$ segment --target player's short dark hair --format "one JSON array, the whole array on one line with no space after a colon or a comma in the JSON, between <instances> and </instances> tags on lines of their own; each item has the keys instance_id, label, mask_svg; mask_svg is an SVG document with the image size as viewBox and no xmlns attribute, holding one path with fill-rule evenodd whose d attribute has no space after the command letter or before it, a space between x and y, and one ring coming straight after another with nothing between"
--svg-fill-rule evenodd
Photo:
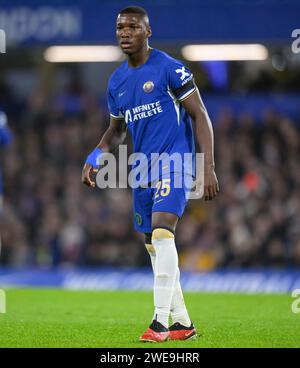
<instances>
[{"instance_id":1,"label":"player's short dark hair","mask_svg":"<svg viewBox=\"0 0 300 368\"><path fill-rule=\"evenodd\" d=\"M139 6L128 6L120 11L119 14L137 14L141 16L142 17L147 17L148 19L148 14L146 10L143 8Z\"/></svg>"}]
</instances>

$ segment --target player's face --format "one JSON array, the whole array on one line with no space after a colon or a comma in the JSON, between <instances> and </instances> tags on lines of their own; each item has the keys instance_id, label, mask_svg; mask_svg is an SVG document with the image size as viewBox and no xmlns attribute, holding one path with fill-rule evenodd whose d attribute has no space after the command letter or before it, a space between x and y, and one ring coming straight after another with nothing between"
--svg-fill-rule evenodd
<instances>
[{"instance_id":1,"label":"player's face","mask_svg":"<svg viewBox=\"0 0 300 368\"><path fill-rule=\"evenodd\" d=\"M151 35L151 31L149 26L146 22L144 18L136 14L120 14L117 19L117 24L116 35L120 46L125 54L130 55L134 54L138 52L143 48L147 41L147 38Z\"/></svg>"}]
</instances>

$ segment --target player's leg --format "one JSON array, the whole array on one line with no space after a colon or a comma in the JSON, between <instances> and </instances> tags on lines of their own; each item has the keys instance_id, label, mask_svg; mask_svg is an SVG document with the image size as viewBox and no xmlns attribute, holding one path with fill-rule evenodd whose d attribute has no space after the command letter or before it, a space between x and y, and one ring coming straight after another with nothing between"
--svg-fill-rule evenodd
<instances>
[{"instance_id":1,"label":"player's leg","mask_svg":"<svg viewBox=\"0 0 300 368\"><path fill-rule=\"evenodd\" d=\"M144 234L145 238L145 246L147 250L150 257L152 266L153 273L155 276L155 270L156 254L155 249L152 243L152 232L150 233L146 233ZM174 231L172 230L173 234L175 231L174 229ZM176 216L176 220L177 222L177 218ZM171 214L172 216L174 215L172 214ZM176 225L175 226L176 228Z\"/></svg>"},{"instance_id":2,"label":"player's leg","mask_svg":"<svg viewBox=\"0 0 300 368\"><path fill-rule=\"evenodd\" d=\"M175 283L174 290L171 303L171 308L170 310L173 323L179 323L186 326L190 326L191 322L186 308L184 300L181 286L180 281L180 271L178 266L177 270ZM145 246L147 250L150 257L153 271L154 276L155 274L155 267L156 255L154 247L152 244L152 233L145 233Z\"/></svg>"},{"instance_id":3,"label":"player's leg","mask_svg":"<svg viewBox=\"0 0 300 368\"><path fill-rule=\"evenodd\" d=\"M180 282L180 271L178 266L177 270L175 284L171 303L171 307L170 311L171 317L173 324L179 324L183 326L191 326L191 321L185 304L182 290ZM149 254L151 261L154 276L155 274L155 267L156 255L154 247L152 244L152 233L145 233L145 246Z\"/></svg>"},{"instance_id":4,"label":"player's leg","mask_svg":"<svg viewBox=\"0 0 300 368\"><path fill-rule=\"evenodd\" d=\"M197 332L193 324L190 319L185 303L183 294L180 282L180 272L179 268L178 268L171 306L171 316L173 323L169 328L170 336L170 340L184 340L191 339L197 336Z\"/></svg>"},{"instance_id":5,"label":"player's leg","mask_svg":"<svg viewBox=\"0 0 300 368\"><path fill-rule=\"evenodd\" d=\"M154 293L154 304L155 308L154 315L155 319L165 327L168 327L172 299L175 285L178 266L178 256L175 241L175 229L178 218L175 214L162 212L156 212L152 214L152 224L153 228L152 235L152 244L155 250L156 257L155 266Z\"/></svg>"},{"instance_id":6,"label":"player's leg","mask_svg":"<svg viewBox=\"0 0 300 368\"><path fill-rule=\"evenodd\" d=\"M152 207L152 194L151 188L146 189L138 188L133 190L133 197L134 219L134 225L136 230L151 235L146 240L146 247L151 256L152 253L151 261L153 260L153 268L155 271L155 256L154 247L152 250L151 237L152 227L151 223ZM159 342L167 340L169 336L169 332L168 329L164 329L164 331L157 327L155 323L150 325L146 332L140 337L140 341L151 342Z\"/></svg>"},{"instance_id":7,"label":"player's leg","mask_svg":"<svg viewBox=\"0 0 300 368\"><path fill-rule=\"evenodd\" d=\"M154 319L152 324L148 330L142 337L150 337L148 332L154 329L156 333L165 332L167 328L169 315L171 310L174 324L171 326L171 330L180 330L179 335L173 331L172 335L174 339L185 339L196 333L194 327L191 323L185 306L180 285L178 263L178 258L174 236L178 218L182 216L187 200L184 188L173 188L174 177L166 179L159 187L165 188L159 193L156 189L153 194L152 223L153 230L151 245L149 242L149 233L146 239L147 247L151 252L149 252L155 277L154 290L154 302L155 306ZM154 341L146 339L142 341Z\"/></svg>"},{"instance_id":8,"label":"player's leg","mask_svg":"<svg viewBox=\"0 0 300 368\"><path fill-rule=\"evenodd\" d=\"M166 313L171 314L173 325L169 328L170 338L174 340L183 340L191 338L196 335L196 331L190 319L186 308L180 283L180 273L178 265L178 259L174 236L177 224L178 220L178 216L167 212L156 212L152 214L153 235L157 229L163 229L162 237L159 241L154 240L156 235L152 236L155 250L160 250L163 254L161 262L167 262L168 264L169 276L172 272L172 278L165 282L166 286L171 286L171 280L172 282L172 291L171 300L168 292L168 288L164 290L163 281L158 280L156 287L162 286L161 295L158 293L158 299L155 305L155 314L159 322L161 320L165 322ZM176 253L177 263L176 269L172 266L173 252ZM156 260L156 275L158 272L159 262ZM161 266L162 270L166 270L163 264ZM158 291L154 289L154 295ZM162 316L158 316L160 312ZM160 304L164 307L159 307ZM169 238L163 238L164 236Z\"/></svg>"},{"instance_id":9,"label":"player's leg","mask_svg":"<svg viewBox=\"0 0 300 368\"><path fill-rule=\"evenodd\" d=\"M152 228L164 227L170 230L175 234L178 219L182 217L189 197L191 177L184 178L179 174L170 174L168 178L163 179L160 187L164 189L159 192L155 191L154 198L154 203L152 211ZM177 266L176 276L171 303L170 312L172 318L173 324L170 328L170 332L171 338L178 339L186 339L197 333L190 319L186 308L180 283L180 272ZM180 332L176 334L175 330L180 330ZM173 239L175 250L175 239Z\"/></svg>"},{"instance_id":10,"label":"player's leg","mask_svg":"<svg viewBox=\"0 0 300 368\"><path fill-rule=\"evenodd\" d=\"M178 257L174 240L174 232L177 221L177 215L169 214L168 218L169 222L163 222L163 225L153 229L151 243L146 246L151 257L152 264L154 275L154 304L155 308L153 320L149 328L141 337L141 341L166 341L169 337L168 324L171 302L176 278L176 274L178 266ZM148 236L147 242L151 241ZM152 223L153 221L153 214L152 216Z\"/></svg>"}]
</instances>

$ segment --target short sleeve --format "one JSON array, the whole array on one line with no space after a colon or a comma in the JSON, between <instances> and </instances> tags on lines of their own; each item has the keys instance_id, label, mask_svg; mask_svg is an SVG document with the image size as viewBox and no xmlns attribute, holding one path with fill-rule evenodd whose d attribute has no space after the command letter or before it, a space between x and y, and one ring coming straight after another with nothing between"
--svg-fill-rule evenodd
<instances>
[{"instance_id":1,"label":"short sleeve","mask_svg":"<svg viewBox=\"0 0 300 368\"><path fill-rule=\"evenodd\" d=\"M110 84L107 92L108 106L110 114L113 118L117 118L123 119L124 117L124 116L117 105L115 96L110 86Z\"/></svg>"},{"instance_id":2,"label":"short sleeve","mask_svg":"<svg viewBox=\"0 0 300 368\"><path fill-rule=\"evenodd\" d=\"M174 96L180 101L182 101L186 98L196 90L196 86L195 84L193 75L189 69L183 64L177 60L173 59L172 61L168 63L168 79L169 87Z\"/></svg>"}]
</instances>

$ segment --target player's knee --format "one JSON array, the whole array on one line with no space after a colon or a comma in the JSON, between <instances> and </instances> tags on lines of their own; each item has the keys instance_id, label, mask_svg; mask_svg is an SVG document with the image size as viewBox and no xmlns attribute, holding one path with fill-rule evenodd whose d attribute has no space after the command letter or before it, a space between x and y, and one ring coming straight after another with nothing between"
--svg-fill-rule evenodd
<instances>
[{"instance_id":1,"label":"player's knee","mask_svg":"<svg viewBox=\"0 0 300 368\"><path fill-rule=\"evenodd\" d=\"M154 212L152 215L152 229L159 228L164 228L169 230L174 233L175 231L178 220L178 216L174 214L170 213L162 212Z\"/></svg>"},{"instance_id":2,"label":"player's knee","mask_svg":"<svg viewBox=\"0 0 300 368\"><path fill-rule=\"evenodd\" d=\"M174 232L170 229L163 227L156 227L158 228L154 228L152 232L152 243L156 241L157 240L165 239L169 238L174 239Z\"/></svg>"}]
</instances>

